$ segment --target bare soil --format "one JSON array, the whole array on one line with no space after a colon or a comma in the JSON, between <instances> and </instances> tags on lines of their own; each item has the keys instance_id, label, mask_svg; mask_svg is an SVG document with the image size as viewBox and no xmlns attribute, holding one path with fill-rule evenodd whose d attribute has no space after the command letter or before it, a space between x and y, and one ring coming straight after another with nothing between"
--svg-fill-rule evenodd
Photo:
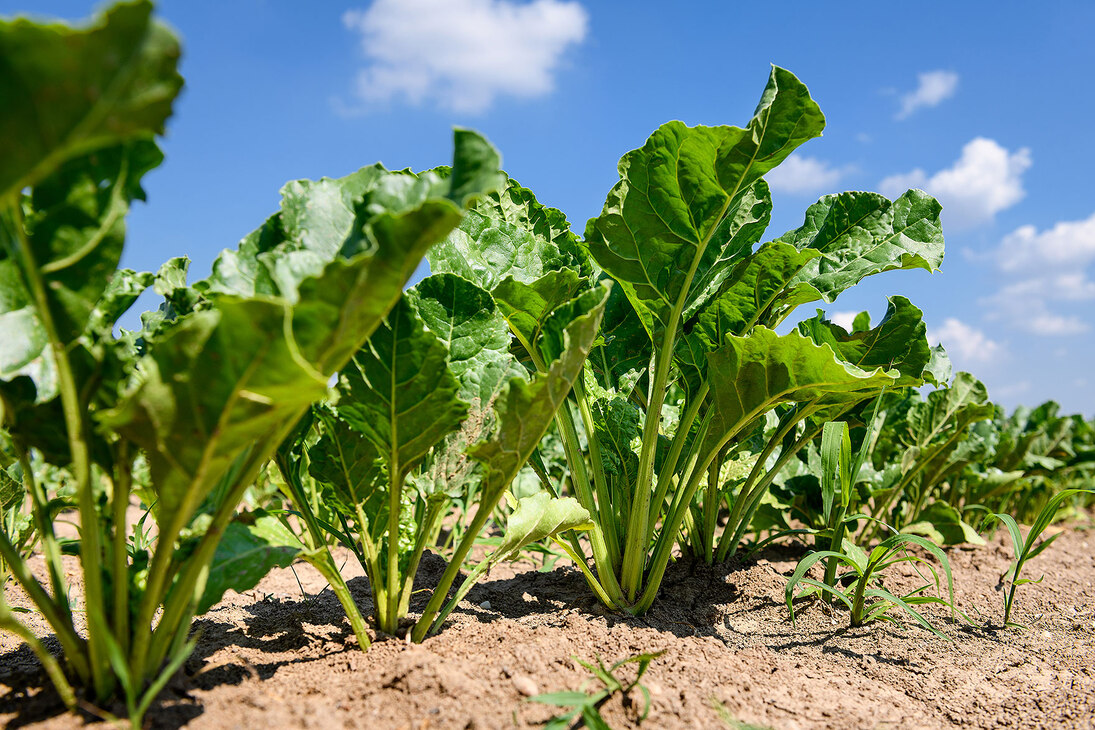
<instances>
[{"instance_id":1,"label":"bare soil","mask_svg":"<svg viewBox=\"0 0 1095 730\"><path fill-rule=\"evenodd\" d=\"M541 727L559 709L526 701L529 694L601 688L575 659L610 663L644 652L663 651L643 679L653 701L644 728L1093 728L1095 720L1095 531L1075 525L1029 567L1029 578L1045 574L1044 583L1020 587L1015 616L1028 629L1002 629L1002 594L996 586L1011 557L1003 532L986 547L950 551L959 607L973 622L950 623L946 609L925 608L947 641L905 620L849 629L846 613L803 602L793 628L782 599L785 584L804 548L797 545L774 548L747 562L714 567L676 562L667 576L661 598L643 619L607 614L595 603L576 568L563 566L542 574L531 560L502 566L472 591L441 633L418 646L395 637L381 637L366 654L359 651L338 603L306 564L269 575L255 590L231 595L196 624L201 637L195 653L149 713L147 724L153 728L303 728L422 729ZM90 720L65 713L30 652L11 635L0 634L0 719L7 727L64 728L81 726ZM636 689L627 699L616 695L603 705L603 717L616 729L638 727L644 698ZM372 609L367 582L351 561L346 568L355 597L367 614ZM429 555L419 575L419 587L427 587L441 575L443 559ZM911 590L923 581L910 570L887 576L890 590ZM421 608L429 595L423 591L412 608ZM620 675L634 676L631 664Z\"/></svg>"}]
</instances>

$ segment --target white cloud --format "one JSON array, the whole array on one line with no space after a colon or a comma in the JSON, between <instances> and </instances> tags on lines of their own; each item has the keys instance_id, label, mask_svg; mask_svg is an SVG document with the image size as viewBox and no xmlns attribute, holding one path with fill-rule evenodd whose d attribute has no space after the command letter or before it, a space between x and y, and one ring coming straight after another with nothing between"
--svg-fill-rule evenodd
<instances>
[{"instance_id":1,"label":"white cloud","mask_svg":"<svg viewBox=\"0 0 1095 730\"><path fill-rule=\"evenodd\" d=\"M918 74L918 88L901 96L901 109L895 117L900 120L906 118L918 109L933 107L954 95L957 89L959 77L955 72L943 70L937 70Z\"/></svg>"},{"instance_id":2,"label":"white cloud","mask_svg":"<svg viewBox=\"0 0 1095 730\"><path fill-rule=\"evenodd\" d=\"M999 270L1013 277L993 295L980 301L990 309L989 318L1006 319L1022 329L1037 334L1057 336L1079 335L1091 329L1092 306L1080 306L1076 303L1095 300L1095 284L1086 268L1095 260L1095 214L1085 220L1060 222L1047 230L1039 231L1033 226L1022 226L1006 236L990 255ZM1074 313L1058 314L1051 305L1056 302L1067 303L1060 306L1066 310L1089 313L1088 319Z\"/></svg>"},{"instance_id":3,"label":"white cloud","mask_svg":"<svg viewBox=\"0 0 1095 730\"><path fill-rule=\"evenodd\" d=\"M973 364L991 362L1003 354L1003 348L998 343L987 337L983 331L970 326L955 318L951 317L946 319L939 329L930 329L926 335L932 345L942 343L957 365L963 366L968 363Z\"/></svg>"},{"instance_id":4,"label":"white cloud","mask_svg":"<svg viewBox=\"0 0 1095 730\"><path fill-rule=\"evenodd\" d=\"M852 331L854 320L858 313L853 311L838 311L827 315L829 320L833 323L843 328L848 332Z\"/></svg>"},{"instance_id":5,"label":"white cloud","mask_svg":"<svg viewBox=\"0 0 1095 730\"><path fill-rule=\"evenodd\" d=\"M811 157L801 157L792 155L764 177L773 191L795 194L830 192L845 175L852 171L851 167L834 168L827 162Z\"/></svg>"},{"instance_id":6,"label":"white cloud","mask_svg":"<svg viewBox=\"0 0 1095 730\"><path fill-rule=\"evenodd\" d=\"M1006 271L1028 271L1032 268L1039 270L1066 267L1075 271L1075 267L1082 268L1095 260L1095 214L1084 220L1059 222L1050 229L1040 232L1032 225L1023 226L1004 237L996 254L999 267Z\"/></svg>"},{"instance_id":7,"label":"white cloud","mask_svg":"<svg viewBox=\"0 0 1095 730\"><path fill-rule=\"evenodd\" d=\"M1004 321L1016 328L1032 334L1048 336L1069 336L1085 333L1091 328L1084 320L1075 315L1060 315L1051 310L1048 301L1055 298L1044 286L1044 282L1035 283L1024 281L1004 286L994 295L979 300L982 305L988 308L987 320Z\"/></svg>"},{"instance_id":8,"label":"white cloud","mask_svg":"<svg viewBox=\"0 0 1095 730\"><path fill-rule=\"evenodd\" d=\"M930 177L921 169L885 178L879 185L882 192L890 197L895 197L910 188L922 188L939 199L944 209L942 214L945 230L949 227L963 228L991 221L996 213L1015 204L1026 195L1022 185L1022 175L1032 164L1029 149L1024 148L1011 152L993 140L979 137L972 140L963 147L961 157L950 167L939 171Z\"/></svg>"},{"instance_id":9,"label":"white cloud","mask_svg":"<svg viewBox=\"0 0 1095 730\"><path fill-rule=\"evenodd\" d=\"M341 19L347 28L361 34L361 48L370 65L358 74L356 93L364 103L381 103L401 98L414 105L430 101L457 112L474 113L483 112L501 95L529 98L545 95L554 89L554 73L569 47L585 39L588 23L587 11L574 0L535 0L530 3L517 3L510 0L377 0L366 10L348 10Z\"/></svg>"}]
</instances>

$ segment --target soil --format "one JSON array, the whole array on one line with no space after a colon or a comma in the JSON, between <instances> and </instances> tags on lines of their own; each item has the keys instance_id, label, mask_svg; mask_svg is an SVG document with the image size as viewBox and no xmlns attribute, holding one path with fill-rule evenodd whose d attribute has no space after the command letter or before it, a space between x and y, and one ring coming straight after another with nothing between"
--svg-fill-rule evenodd
<instances>
[{"instance_id":1,"label":"soil","mask_svg":"<svg viewBox=\"0 0 1095 730\"><path fill-rule=\"evenodd\" d=\"M500 566L471 592L441 633L417 646L395 637L380 637L366 654L358 649L340 607L319 576L306 565L272 573L254 590L232 595L196 623L201 636L195 653L157 701L146 721L151 728L319 728L406 729L540 727L562 709L526 701L530 694L602 688L576 660L614 662L642 653L661 651L642 680L652 700L644 728L1093 728L1095 721L1095 536L1090 526L1072 527L1028 567L1030 578L1045 574L1044 583L1020 587L1014 618L1027 629L1000 629L1003 611L998 579L1009 563L1010 546L1003 531L985 547L950 551L958 605L972 622L951 623L946 608L923 607L945 640L903 618L848 629L846 613L803 601L792 627L783 600L784 585L804 551L801 545L776 547L747 562L714 567L676 562L668 573L661 597L647 617L633 618L606 613L594 602L579 572L570 565L539 573L532 560ZM8 727L63 728L82 726L88 719L65 713L30 652L7 634L0 636L0 720ZM626 698L617 693L602 705L603 717L613 729L638 727L645 699L637 689ZM355 597L366 613L372 609L367 583L351 560L345 568ZM922 580L907 569L886 576L891 591L913 590ZM420 588L439 578L445 561L429 555L419 575ZM634 663L618 670L622 679L634 677ZM421 609L429 594L423 591L411 607Z\"/></svg>"}]
</instances>

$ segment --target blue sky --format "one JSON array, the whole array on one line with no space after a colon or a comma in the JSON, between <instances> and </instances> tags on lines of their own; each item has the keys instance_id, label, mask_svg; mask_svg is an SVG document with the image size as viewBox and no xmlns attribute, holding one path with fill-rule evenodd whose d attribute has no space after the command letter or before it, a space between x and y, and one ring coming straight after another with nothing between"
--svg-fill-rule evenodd
<instances>
[{"instance_id":1,"label":"blue sky","mask_svg":"<svg viewBox=\"0 0 1095 730\"><path fill-rule=\"evenodd\" d=\"M449 161L452 125L472 126L486 134L503 152L506 169L545 203L561 208L580 232L617 178L616 161L662 122L678 118L690 124L745 124L774 63L790 69L806 83L829 120L825 136L802 147L772 180L775 206L770 238L800 224L804 209L822 193L866 188L895 195L908 186L923 187L941 199L948 254L941 273L905 272L880 275L849 292L827 309L838 319L863 308L880 317L889 294L905 294L924 310L931 336L944 342L957 366L983 378L993 398L1009 406L1055 399L1068 411L1095 415L1095 252L1095 147L1092 142L1095 3L877 3L594 2L590 0L374 0L311 3L240 0L229 2L164 0L158 13L183 36L185 88L164 141L166 163L145 180L150 202L133 210L125 265L152 270L169 256L189 255L194 276L204 275L218 251L235 243L276 209L280 185L292 178L338 176L380 159L390 167L426 168ZM72 0L1 1L0 14L24 12L74 19L87 17L99 4Z\"/></svg>"}]
</instances>

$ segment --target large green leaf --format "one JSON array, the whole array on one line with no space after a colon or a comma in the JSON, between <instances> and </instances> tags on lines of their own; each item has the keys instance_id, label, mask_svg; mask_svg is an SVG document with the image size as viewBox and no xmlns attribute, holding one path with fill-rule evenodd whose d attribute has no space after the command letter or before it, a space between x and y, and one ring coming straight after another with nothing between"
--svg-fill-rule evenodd
<instances>
[{"instance_id":1,"label":"large green leaf","mask_svg":"<svg viewBox=\"0 0 1095 730\"><path fill-rule=\"evenodd\" d=\"M491 292L509 276L521 284L531 284L549 272L568 267L583 277L591 270L588 258L561 211L541 205L529 190L508 178L505 188L482 197L467 214L458 229L431 251L428 257L432 271L455 273Z\"/></svg>"},{"instance_id":2,"label":"large green leaf","mask_svg":"<svg viewBox=\"0 0 1095 730\"><path fill-rule=\"evenodd\" d=\"M773 307L783 297L794 279L819 253L809 249L801 251L788 244L775 242L764 245L756 252L738 263L724 278L723 287L716 297L708 302L689 325L687 334L678 341L676 352L677 365L684 377L686 389L693 393L705 378L706 368L706 354L721 347L726 337L733 335L743 336L756 324L765 324L770 320Z\"/></svg>"},{"instance_id":3,"label":"large green leaf","mask_svg":"<svg viewBox=\"0 0 1095 730\"><path fill-rule=\"evenodd\" d=\"M346 517L357 521L359 505L370 523L358 528L376 540L386 528L388 489L387 473L379 452L372 442L332 413L322 410L319 414L324 427L321 438L308 450L309 473L317 482L328 505Z\"/></svg>"},{"instance_id":4,"label":"large green leaf","mask_svg":"<svg viewBox=\"0 0 1095 730\"><path fill-rule=\"evenodd\" d=\"M569 393L574 382L578 378L598 332L608 293L608 287L600 287L593 291L598 295L596 299L581 297L587 308L577 314L564 329L564 346L560 354L544 372L538 373L529 382L520 377L511 378L495 403L495 427L488 438L473 445L467 454L484 466L481 503L493 504L529 459Z\"/></svg>"},{"instance_id":5,"label":"large green leaf","mask_svg":"<svg viewBox=\"0 0 1095 730\"><path fill-rule=\"evenodd\" d=\"M153 343L143 360L133 388L116 408L101 414L101 422L126 436L146 452L160 514L191 513L242 453L255 448L272 450L277 445L267 443L287 423L296 421L309 404L326 395L327 379L302 358L290 336L291 309L281 302L224 297L216 301L216 309L190 315Z\"/></svg>"},{"instance_id":6,"label":"large green leaf","mask_svg":"<svg viewBox=\"0 0 1095 730\"><path fill-rule=\"evenodd\" d=\"M436 274L422 280L408 292L426 328L435 334L448 351L449 370L460 383L458 396L476 408L488 408L500 388L505 377L516 364L509 352L511 335L507 323L489 293L467 280L452 274Z\"/></svg>"},{"instance_id":7,"label":"large green leaf","mask_svg":"<svg viewBox=\"0 0 1095 730\"><path fill-rule=\"evenodd\" d=\"M757 216L755 183L805 141L820 135L825 120L803 84L789 72L775 67L750 124L744 129L733 127L688 127L679 122L669 122L653 133L644 146L625 155L619 165L621 179L611 191L600 216L589 223L585 235L591 253L601 267L621 283L652 339L666 325L679 302L685 310L698 306L699 300L711 290L710 269L721 265L736 252L723 250L723 245L742 246L759 226L737 220L762 221L764 214ZM733 242L732 230L751 231L743 242Z\"/></svg>"},{"instance_id":8,"label":"large green leaf","mask_svg":"<svg viewBox=\"0 0 1095 730\"><path fill-rule=\"evenodd\" d=\"M817 344L795 331L781 337L765 327L756 327L745 337L727 337L724 345L708 355L708 373L711 389L712 405L704 452L708 453L725 443L758 417L781 402L812 402L837 394L872 393L895 382L898 374L880 369L866 371L837 358L830 346Z\"/></svg>"},{"instance_id":9,"label":"large green leaf","mask_svg":"<svg viewBox=\"0 0 1095 730\"><path fill-rule=\"evenodd\" d=\"M197 606L196 615L202 615L220 601L227 590L244 591L254 588L271 569L288 567L296 559L303 547L294 534L272 515L259 511L229 524L216 550L210 567L203 594Z\"/></svg>"},{"instance_id":10,"label":"large green leaf","mask_svg":"<svg viewBox=\"0 0 1095 730\"><path fill-rule=\"evenodd\" d=\"M953 448L971 424L994 416L994 405L989 401L985 386L969 373L959 372L949 387L937 389L928 394L925 400L911 407L906 416L909 450L906 455L906 460L920 458L921 453L949 442Z\"/></svg>"},{"instance_id":11,"label":"large green leaf","mask_svg":"<svg viewBox=\"0 0 1095 730\"><path fill-rule=\"evenodd\" d=\"M849 192L825 196L807 210L804 225L777 239L801 249L813 249L822 253L798 274L795 280L805 291L793 291L794 304L819 299L831 302L840 293L868 276L888 270L919 268L932 272L938 270L943 260L944 244L939 217L941 206L934 198L919 190L910 190L892 202L877 193Z\"/></svg>"},{"instance_id":12,"label":"large green leaf","mask_svg":"<svg viewBox=\"0 0 1095 730\"><path fill-rule=\"evenodd\" d=\"M922 318L922 312L903 296L890 297L886 314L876 327L848 333L841 327L825 319L822 313L797 325L799 332L809 337L817 344L828 344L842 359L863 369L888 368L898 371L902 376L894 385L898 387L921 385L925 380L931 381L934 375L926 369L932 357L931 348L926 339L926 327Z\"/></svg>"},{"instance_id":13,"label":"large green leaf","mask_svg":"<svg viewBox=\"0 0 1095 730\"><path fill-rule=\"evenodd\" d=\"M53 329L59 340L67 345L83 333L92 313L111 281L120 259L125 237L125 218L132 200L145 198L140 183L141 177L162 162L162 153L151 140L140 140L100 149L66 162L37 184L24 204L26 241L36 266L33 276L40 275L49 306Z\"/></svg>"},{"instance_id":14,"label":"large green leaf","mask_svg":"<svg viewBox=\"0 0 1095 730\"><path fill-rule=\"evenodd\" d=\"M396 306L340 375L338 415L369 439L386 460L392 479L409 473L445 435L457 429L467 414L468 404L458 398L460 384L448 367L448 350L440 339L425 327L414 305L405 297Z\"/></svg>"},{"instance_id":15,"label":"large green leaf","mask_svg":"<svg viewBox=\"0 0 1095 730\"><path fill-rule=\"evenodd\" d=\"M531 283L524 283L510 276L502 280L493 291L494 298L510 328L526 349L536 352L543 327L547 319L557 308L575 297L583 285L583 281L574 269L564 268L545 274Z\"/></svg>"},{"instance_id":16,"label":"large green leaf","mask_svg":"<svg viewBox=\"0 0 1095 730\"><path fill-rule=\"evenodd\" d=\"M0 162L0 200L40 181L68 159L137 136L161 133L183 79L175 72L180 49L171 31L151 20L152 2L142 1L116 4L86 30L76 30L60 24L42 25L22 19L0 22L0 139L10 141Z\"/></svg>"}]
</instances>

